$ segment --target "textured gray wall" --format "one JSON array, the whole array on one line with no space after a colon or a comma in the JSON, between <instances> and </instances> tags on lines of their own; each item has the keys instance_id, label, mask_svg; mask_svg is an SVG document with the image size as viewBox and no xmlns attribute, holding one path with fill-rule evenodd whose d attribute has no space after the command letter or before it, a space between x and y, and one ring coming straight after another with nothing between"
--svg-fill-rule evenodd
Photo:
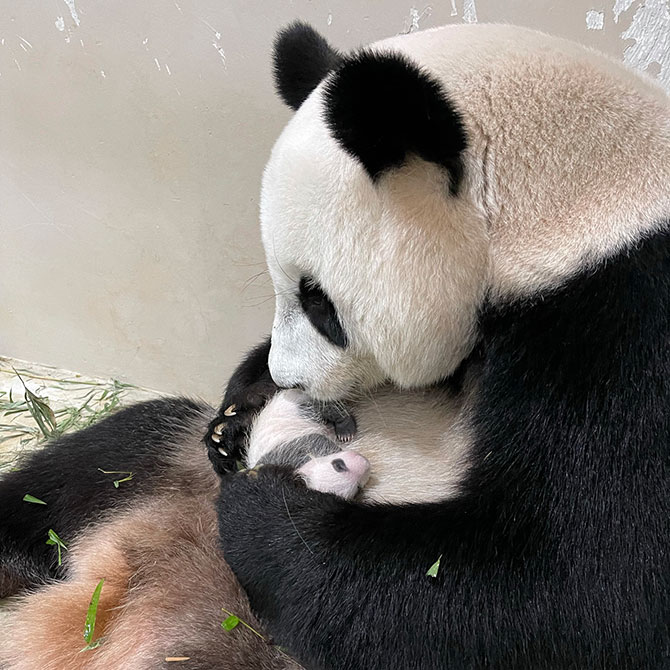
<instances>
[{"instance_id":1,"label":"textured gray wall","mask_svg":"<svg viewBox=\"0 0 670 670\"><path fill-rule=\"evenodd\" d=\"M258 193L262 170L273 141L290 115L273 94L268 53L277 28L296 18L308 20L338 47L351 48L396 33L453 22L496 21L526 25L582 41L648 71L670 87L670 11L667 0L625 0L591 1L450 0L412 5L410 0L325 2L302 0L271 2L229 0L4 0L0 17L0 353L121 379L168 391L181 391L215 399L239 355L270 329L273 301L271 287L265 275L257 222Z\"/></svg>"}]
</instances>

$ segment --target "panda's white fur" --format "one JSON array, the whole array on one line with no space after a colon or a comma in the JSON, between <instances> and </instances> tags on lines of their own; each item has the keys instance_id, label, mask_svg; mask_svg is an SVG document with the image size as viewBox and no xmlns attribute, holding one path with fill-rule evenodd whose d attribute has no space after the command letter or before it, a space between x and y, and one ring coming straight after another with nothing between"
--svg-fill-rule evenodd
<instances>
[{"instance_id":1,"label":"panda's white fur","mask_svg":"<svg viewBox=\"0 0 670 670\"><path fill-rule=\"evenodd\" d=\"M463 184L458 198L448 197L448 175L436 165L415 159L402 168L387 172L374 184L361 164L341 148L324 121L324 90L330 79L323 81L298 110L275 145L263 179L261 213L263 242L277 297L270 363L272 375L283 386L301 385L314 397L330 400L386 379L406 388L430 383L451 374L475 341L477 312L485 296L531 295L539 289L557 285L577 270L648 234L670 210L670 110L666 94L655 83L599 53L564 40L513 26L447 26L377 42L370 50L380 53L404 53L439 81L462 116L468 138ZM336 306L350 345L346 350L329 343L309 324L295 296L300 275L314 276Z\"/></svg>"},{"instance_id":2,"label":"panda's white fur","mask_svg":"<svg viewBox=\"0 0 670 670\"><path fill-rule=\"evenodd\" d=\"M356 436L345 447L364 456L371 464L370 476L361 494L363 500L381 502L432 502L445 499L457 492L459 483L466 469L470 432L463 409L465 394L461 397L436 389L400 392L387 387L359 400L352 409L358 425ZM296 389L279 392L255 419L248 440L246 466L252 468L270 451L294 439L319 434L334 440L336 435L329 426L310 417L301 407L307 396ZM313 482L312 488L323 490L319 482Z\"/></svg>"}]
</instances>

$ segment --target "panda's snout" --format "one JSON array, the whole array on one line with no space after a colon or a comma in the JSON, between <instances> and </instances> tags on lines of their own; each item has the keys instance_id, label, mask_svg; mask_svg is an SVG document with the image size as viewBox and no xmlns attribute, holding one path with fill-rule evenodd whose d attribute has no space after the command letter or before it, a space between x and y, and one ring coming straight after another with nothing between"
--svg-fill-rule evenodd
<instances>
[{"instance_id":1,"label":"panda's snout","mask_svg":"<svg viewBox=\"0 0 670 670\"><path fill-rule=\"evenodd\" d=\"M368 475L370 467L369 461L362 455L354 451L348 450L337 453L331 462L332 468L338 473L349 473L359 481Z\"/></svg>"}]
</instances>

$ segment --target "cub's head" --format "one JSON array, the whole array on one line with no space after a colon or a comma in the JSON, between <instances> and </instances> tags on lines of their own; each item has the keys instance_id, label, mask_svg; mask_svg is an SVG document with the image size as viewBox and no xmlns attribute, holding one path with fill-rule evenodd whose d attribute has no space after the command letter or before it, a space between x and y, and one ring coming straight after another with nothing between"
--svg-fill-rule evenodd
<instances>
[{"instance_id":1,"label":"cub's head","mask_svg":"<svg viewBox=\"0 0 670 670\"><path fill-rule=\"evenodd\" d=\"M667 148L670 129L667 98L653 85L600 55L573 44L524 29L505 26L452 26L383 41L350 55L341 55L307 25L295 24L279 34L275 47L275 76L280 95L296 112L277 142L264 174L261 207L262 237L277 298L269 370L278 385L303 387L311 396L329 401L389 380L402 387L424 386L450 376L472 349L478 337L477 320L482 304L522 298L555 287L584 266L637 239L670 210L668 149L659 150L661 139Z\"/></svg>"}]
</instances>

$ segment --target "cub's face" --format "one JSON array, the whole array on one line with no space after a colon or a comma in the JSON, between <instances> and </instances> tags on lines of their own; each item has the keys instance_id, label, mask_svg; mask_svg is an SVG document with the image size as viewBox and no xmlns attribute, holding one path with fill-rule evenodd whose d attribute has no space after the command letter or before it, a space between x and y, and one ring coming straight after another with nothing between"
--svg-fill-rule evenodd
<instances>
[{"instance_id":1,"label":"cub's face","mask_svg":"<svg viewBox=\"0 0 670 670\"><path fill-rule=\"evenodd\" d=\"M473 346L477 308L481 301L486 269L486 235L483 223L464 195L457 197L450 193L449 174L434 164L411 158L402 168L373 181L359 162L340 147L323 120L323 97L318 89L300 108L276 144L264 176L261 207L262 237L277 299L269 364L272 376L280 386L301 386L314 398L329 400L341 398L389 380L403 387L426 385L451 374Z\"/></svg>"}]
</instances>

